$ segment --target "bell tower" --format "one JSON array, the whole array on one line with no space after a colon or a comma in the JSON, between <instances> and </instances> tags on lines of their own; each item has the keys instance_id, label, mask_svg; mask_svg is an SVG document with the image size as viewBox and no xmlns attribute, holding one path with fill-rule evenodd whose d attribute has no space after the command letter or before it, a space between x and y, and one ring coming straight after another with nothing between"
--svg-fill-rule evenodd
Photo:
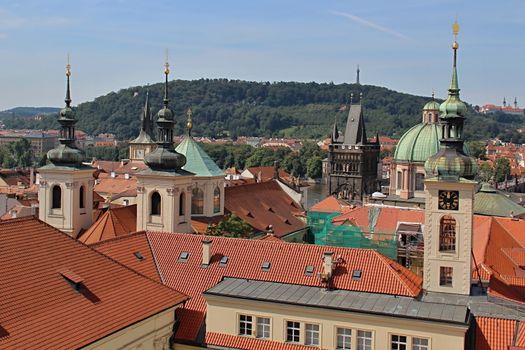
<instances>
[{"instance_id":1,"label":"bell tower","mask_svg":"<svg viewBox=\"0 0 525 350\"><path fill-rule=\"evenodd\" d=\"M76 238L81 230L89 228L92 224L93 198L93 168L83 165L84 153L75 146L75 128L76 120L71 105L70 85L71 67L68 60L66 68L67 85L66 90L65 107L60 111L58 119L61 127L58 146L47 153L49 164L38 169L40 176L40 183L38 195L39 203L39 219Z\"/></svg>"},{"instance_id":2,"label":"bell tower","mask_svg":"<svg viewBox=\"0 0 525 350\"><path fill-rule=\"evenodd\" d=\"M186 233L191 232L191 198L193 173L181 169L186 163L186 157L175 150L173 144L173 134L174 116L169 106L168 87L169 64L166 57L165 70L165 82L164 107L157 113L157 127L158 133L157 148L145 156L144 161L149 168L137 174L137 231L143 230Z\"/></svg>"},{"instance_id":3,"label":"bell tower","mask_svg":"<svg viewBox=\"0 0 525 350\"><path fill-rule=\"evenodd\" d=\"M425 181L426 193L424 249L424 271L423 286L426 291L470 295L471 278L473 203L477 182L473 181L477 168L476 160L465 154L463 150L463 127L467 106L460 100L456 64L459 45L455 39L452 46L454 54L452 79L448 92L448 99L440 105L440 123L442 130L441 149L424 163L427 176ZM453 26L453 31L456 38L459 31L459 26L456 21Z\"/></svg>"}]
</instances>

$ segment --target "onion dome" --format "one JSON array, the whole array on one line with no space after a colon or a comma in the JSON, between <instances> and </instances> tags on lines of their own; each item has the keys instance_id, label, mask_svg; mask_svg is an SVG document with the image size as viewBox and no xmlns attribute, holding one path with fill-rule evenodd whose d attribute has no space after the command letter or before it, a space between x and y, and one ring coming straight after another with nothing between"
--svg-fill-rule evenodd
<instances>
[{"instance_id":1,"label":"onion dome","mask_svg":"<svg viewBox=\"0 0 525 350\"><path fill-rule=\"evenodd\" d=\"M186 163L186 157L183 155L175 151L173 144L173 128L174 124L173 117L173 112L169 109L168 88L169 62L165 62L165 86L164 105L157 115L157 120L158 138L157 142L158 146L155 150L147 155L144 160L145 164L154 170L165 171L179 171Z\"/></svg>"},{"instance_id":2,"label":"onion dome","mask_svg":"<svg viewBox=\"0 0 525 350\"><path fill-rule=\"evenodd\" d=\"M440 104L436 101L433 98L432 101L430 101L424 105L423 110L425 111L430 110L434 110L438 111L440 108Z\"/></svg>"},{"instance_id":3,"label":"onion dome","mask_svg":"<svg viewBox=\"0 0 525 350\"><path fill-rule=\"evenodd\" d=\"M478 167L475 159L459 151L455 148L444 147L437 153L431 157L425 162L425 170L428 175L443 177L455 177L453 178L462 177L468 179L473 179L477 173Z\"/></svg>"},{"instance_id":4,"label":"onion dome","mask_svg":"<svg viewBox=\"0 0 525 350\"><path fill-rule=\"evenodd\" d=\"M70 105L71 103L70 85L71 67L69 62L66 67L66 75L67 79L66 96L65 101L66 105L59 113L58 121L61 126L59 138L59 145L55 148L47 152L47 157L50 162L55 165L76 166L81 165L84 158L84 153L75 146L75 127L76 121L73 110Z\"/></svg>"}]
</instances>

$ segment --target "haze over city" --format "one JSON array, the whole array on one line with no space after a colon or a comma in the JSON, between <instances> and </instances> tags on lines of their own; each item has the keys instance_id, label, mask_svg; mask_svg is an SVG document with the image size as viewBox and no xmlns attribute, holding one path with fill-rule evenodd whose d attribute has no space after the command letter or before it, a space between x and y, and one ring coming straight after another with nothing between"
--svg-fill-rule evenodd
<instances>
[{"instance_id":1,"label":"haze over city","mask_svg":"<svg viewBox=\"0 0 525 350\"><path fill-rule=\"evenodd\" d=\"M450 24L457 17L461 27L459 64L463 100L473 104L500 103L505 96L509 101L517 97L520 106L525 100L523 87L525 47L519 44L525 28L525 2L516 0L492 2L438 1L302 1L271 1L249 2L243 1L199 2L177 1L32 1L0 2L0 54L2 58L0 69L3 85L0 110L18 106L60 106L63 98L63 72L68 52L73 66L74 105L122 88L161 81L165 48L169 48L173 79L223 78L262 81L281 81L354 82L356 66L361 66L361 83L383 86L406 93L429 96L434 88L438 98L445 98L449 79L451 33Z\"/></svg>"}]
</instances>

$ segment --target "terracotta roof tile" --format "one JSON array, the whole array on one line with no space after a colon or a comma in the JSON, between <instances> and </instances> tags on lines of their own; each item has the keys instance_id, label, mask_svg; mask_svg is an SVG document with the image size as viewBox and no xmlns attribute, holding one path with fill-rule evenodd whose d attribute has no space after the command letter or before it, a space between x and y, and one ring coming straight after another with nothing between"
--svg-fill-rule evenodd
<instances>
[{"instance_id":1,"label":"terracotta roof tile","mask_svg":"<svg viewBox=\"0 0 525 350\"><path fill-rule=\"evenodd\" d=\"M497 349L506 350L512 345L516 328L517 321L503 319L483 317L475 317L476 326L475 337L476 339L475 350L495 350Z\"/></svg>"},{"instance_id":2,"label":"terracotta roof tile","mask_svg":"<svg viewBox=\"0 0 525 350\"><path fill-rule=\"evenodd\" d=\"M296 218L304 213L299 204L295 203L281 188L276 181L269 181L267 182L257 183L225 188L225 209L230 212L238 216L255 229L259 231L266 231L271 224L276 236L281 237L285 235L305 228L306 223Z\"/></svg>"},{"instance_id":3,"label":"terracotta roof tile","mask_svg":"<svg viewBox=\"0 0 525 350\"><path fill-rule=\"evenodd\" d=\"M302 345L272 341L247 337L235 336L217 333L209 332L205 336L205 341L207 344L230 348L248 350L258 350L262 349L269 350L301 350L324 349L322 348Z\"/></svg>"},{"instance_id":4,"label":"terracotta roof tile","mask_svg":"<svg viewBox=\"0 0 525 350\"><path fill-rule=\"evenodd\" d=\"M2 249L2 258L0 264L2 275L0 306L0 324L8 335L0 338L0 348L7 349L32 348L47 348L54 349L79 348L178 304L185 300L186 296L137 273L36 219L14 219L0 223L0 245ZM66 269L81 277L84 292L75 291L62 274Z\"/></svg>"},{"instance_id":5,"label":"terracotta roof tile","mask_svg":"<svg viewBox=\"0 0 525 350\"><path fill-rule=\"evenodd\" d=\"M308 211L316 212L339 213L344 213L353 208L344 202L337 199L333 196L329 196L312 206Z\"/></svg>"},{"instance_id":6,"label":"terracotta roof tile","mask_svg":"<svg viewBox=\"0 0 525 350\"><path fill-rule=\"evenodd\" d=\"M86 244L91 244L120 236L129 234L136 231L136 222L137 218L136 215L137 205L131 205L118 208L110 208L87 230L77 239Z\"/></svg>"},{"instance_id":7,"label":"terracotta roof tile","mask_svg":"<svg viewBox=\"0 0 525 350\"><path fill-rule=\"evenodd\" d=\"M116 175L116 177L112 177L108 174L102 173L99 176L97 185L96 183L94 189L97 193L113 194L117 194L125 192L129 190L136 190L137 186L137 178L131 175L127 180L124 175Z\"/></svg>"},{"instance_id":8,"label":"terracotta roof tile","mask_svg":"<svg viewBox=\"0 0 525 350\"><path fill-rule=\"evenodd\" d=\"M323 286L317 277L322 268L322 257L324 252L333 251L336 257L341 256L341 263L334 271L333 288L408 296L418 296L421 290L421 278L394 262L372 250L321 246L314 245L218 237L214 237L211 249L213 255L211 263L208 268L201 268L202 244L202 236L182 234L148 232L147 235L160 273L165 284L170 287L188 294L191 298L181 312L181 323L176 335L178 339L194 340L205 317L206 303L201 294L222 280L224 276L253 279L303 285ZM303 271L309 264L314 266L315 276L306 276ZM362 280L352 280L352 270L362 270ZM189 259L185 262L178 262L179 254L184 251L189 253ZM270 271L262 271L261 266L264 261L271 261ZM229 256L227 266L218 266L222 256ZM192 276L192 283L188 283L188 276Z\"/></svg>"}]
</instances>

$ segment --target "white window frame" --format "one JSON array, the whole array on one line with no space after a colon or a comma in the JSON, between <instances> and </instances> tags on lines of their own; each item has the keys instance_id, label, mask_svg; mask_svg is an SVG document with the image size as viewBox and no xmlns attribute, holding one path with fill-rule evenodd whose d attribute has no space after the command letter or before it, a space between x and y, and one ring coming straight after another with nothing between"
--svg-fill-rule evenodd
<instances>
[{"instance_id":1,"label":"white window frame","mask_svg":"<svg viewBox=\"0 0 525 350\"><path fill-rule=\"evenodd\" d=\"M244 314L239 314L238 317L238 334L239 336L252 337L254 333L253 322L253 316ZM250 333L248 334L244 333L246 334L241 333L244 325L245 332L248 328L248 323L250 326ZM242 320L243 317L247 318L245 319L247 320ZM248 320L249 317L249 322Z\"/></svg>"},{"instance_id":2,"label":"white window frame","mask_svg":"<svg viewBox=\"0 0 525 350\"><path fill-rule=\"evenodd\" d=\"M305 323L304 327L305 329L304 333L305 335L304 344L308 346L320 346L321 328L320 324L312 323ZM317 339L315 343L315 333L317 335ZM313 329L317 326L317 330Z\"/></svg>"},{"instance_id":3,"label":"white window frame","mask_svg":"<svg viewBox=\"0 0 525 350\"><path fill-rule=\"evenodd\" d=\"M372 350L374 347L374 332L370 330L361 329L357 329L356 332L356 349L359 350ZM370 337L364 337L362 334L360 337L360 332L362 333L363 332L370 333ZM367 345L365 341L370 340L370 346ZM362 342L359 341L362 340Z\"/></svg>"},{"instance_id":4,"label":"white window frame","mask_svg":"<svg viewBox=\"0 0 525 350\"><path fill-rule=\"evenodd\" d=\"M256 338L263 339L271 339L271 318L269 317L262 317L257 316L256 319L256 333L255 331ZM268 320L268 323L260 323L260 320ZM262 332L259 331L259 328L260 324L262 328ZM267 332L268 336L264 336L265 332Z\"/></svg>"},{"instance_id":5,"label":"white window frame","mask_svg":"<svg viewBox=\"0 0 525 350\"><path fill-rule=\"evenodd\" d=\"M389 333L389 349L392 350L403 350L399 348L400 345L404 345L405 346L405 350L408 350L409 349L410 341L410 337L406 335L399 334L395 334L391 333L390 335ZM405 337L405 342L402 342L399 338L401 337ZM395 336L398 337L398 340L394 341L393 337ZM397 345L397 349L394 349L393 346L394 344Z\"/></svg>"},{"instance_id":6,"label":"white window frame","mask_svg":"<svg viewBox=\"0 0 525 350\"><path fill-rule=\"evenodd\" d=\"M426 337L412 337L411 342L412 342L411 349L414 350L430 350L431 348L430 339ZM427 342L427 344L426 345L420 344L414 344L414 340L417 340L426 340Z\"/></svg>"},{"instance_id":7,"label":"white window frame","mask_svg":"<svg viewBox=\"0 0 525 350\"><path fill-rule=\"evenodd\" d=\"M354 334L354 333L352 328L336 326L336 332L335 330L336 339L335 348L338 350L348 350L352 349L352 342ZM349 331L351 333L349 334L341 334L340 335L339 330ZM343 340L343 342L342 346L339 346L339 337L341 336Z\"/></svg>"},{"instance_id":8,"label":"white window frame","mask_svg":"<svg viewBox=\"0 0 525 350\"><path fill-rule=\"evenodd\" d=\"M287 343L294 343L296 344L301 342L301 327L302 325L300 321L286 320L285 321L285 339ZM288 332L290 329L294 330L298 332L298 339L297 341L288 339ZM289 323L294 323L294 327L289 327ZM295 324L298 324L298 327L295 327ZM295 337L295 333L292 337L293 338Z\"/></svg>"}]
</instances>

